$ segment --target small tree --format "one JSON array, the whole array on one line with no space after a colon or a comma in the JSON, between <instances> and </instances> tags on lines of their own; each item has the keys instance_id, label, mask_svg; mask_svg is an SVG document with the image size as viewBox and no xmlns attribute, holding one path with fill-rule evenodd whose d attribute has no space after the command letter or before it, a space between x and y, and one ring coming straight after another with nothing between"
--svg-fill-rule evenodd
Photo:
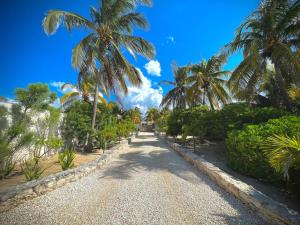
<instances>
[{"instance_id":1,"label":"small tree","mask_svg":"<svg viewBox=\"0 0 300 225\"><path fill-rule=\"evenodd\" d=\"M26 89L22 88L17 88L16 91L16 99L18 103L22 108L23 110L23 114L26 115L26 114L29 109L40 110L44 110L48 108L49 104L53 103L56 99L56 94L50 91L48 85L40 83L36 83L34 84L29 84L27 88Z\"/></svg>"},{"instance_id":2,"label":"small tree","mask_svg":"<svg viewBox=\"0 0 300 225\"><path fill-rule=\"evenodd\" d=\"M106 125L102 130L98 131L97 136L98 139L100 143L100 147L103 149L103 153L107 147L107 143L108 144L115 140L117 136L117 128L115 126L111 125Z\"/></svg>"}]
</instances>

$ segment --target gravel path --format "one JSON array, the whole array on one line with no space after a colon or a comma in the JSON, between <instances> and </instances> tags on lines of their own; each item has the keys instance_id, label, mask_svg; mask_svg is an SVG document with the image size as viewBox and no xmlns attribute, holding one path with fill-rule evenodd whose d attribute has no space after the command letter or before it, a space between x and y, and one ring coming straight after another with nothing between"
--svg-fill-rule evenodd
<instances>
[{"instance_id":1,"label":"gravel path","mask_svg":"<svg viewBox=\"0 0 300 225\"><path fill-rule=\"evenodd\" d=\"M247 208L238 200L220 188L205 175L199 172L186 162L150 133L142 133L134 142L105 168L75 182L27 202L10 211L0 215L0 224L26 224L30 225L49 224L57 224L84 225L97 224L101 225L108 224L116 225L123 224L149 225L160 224L164 225L173 224L177 225L186 224L235 224L267 224L261 218Z\"/></svg>"}]
</instances>

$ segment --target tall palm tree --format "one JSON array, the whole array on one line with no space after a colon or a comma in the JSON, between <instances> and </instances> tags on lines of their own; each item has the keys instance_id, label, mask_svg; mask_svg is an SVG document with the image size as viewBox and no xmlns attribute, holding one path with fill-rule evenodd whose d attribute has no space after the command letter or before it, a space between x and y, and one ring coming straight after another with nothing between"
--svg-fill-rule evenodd
<instances>
[{"instance_id":1,"label":"tall palm tree","mask_svg":"<svg viewBox=\"0 0 300 225\"><path fill-rule=\"evenodd\" d=\"M146 113L146 115L145 120L151 122L156 122L160 115L160 113L158 109L156 108L149 108Z\"/></svg>"},{"instance_id":2,"label":"tall palm tree","mask_svg":"<svg viewBox=\"0 0 300 225\"><path fill-rule=\"evenodd\" d=\"M60 98L60 102L63 107L65 107L69 104L70 104L79 98L81 98L85 101L89 102L90 100L94 98L94 89L95 89L94 85L87 81L83 81L81 85L79 86L78 84L77 86L70 83L64 83L61 88L62 92L63 90L72 89L66 93ZM101 92L98 92L98 102L103 103L107 103Z\"/></svg>"},{"instance_id":3,"label":"tall palm tree","mask_svg":"<svg viewBox=\"0 0 300 225\"><path fill-rule=\"evenodd\" d=\"M148 25L146 20L142 14L135 12L137 6L142 4L147 6L151 5L151 0L100 0L100 5L98 8L90 7L91 18L87 19L76 13L58 10L53 10L49 11L43 21L44 30L48 34L54 34L60 25L65 25L68 31L74 28L86 28L89 34L80 41L74 48L72 52L72 65L80 70L84 74L89 70L94 74L96 84L94 92L95 94L93 112L92 127L94 129L96 116L98 87L100 83L108 93L111 90L116 91L120 90L127 93L126 79L134 85L140 85L142 81L138 71L126 58L123 54L123 50L127 49L130 54L135 58L137 54L151 58L155 55L154 47L151 44L142 38L133 35L133 26L144 28Z\"/></svg>"},{"instance_id":4,"label":"tall palm tree","mask_svg":"<svg viewBox=\"0 0 300 225\"><path fill-rule=\"evenodd\" d=\"M193 98L199 98L199 96L202 96L202 104L204 105L209 102L211 109L220 108L220 103L226 104L230 99L227 89L225 87L227 82L225 77L230 74L230 71L226 71L221 69L226 59L224 55L221 56L214 56L207 61L203 59L199 64L195 64L188 67L191 72L191 76L187 78L190 86L189 88Z\"/></svg>"},{"instance_id":5,"label":"tall palm tree","mask_svg":"<svg viewBox=\"0 0 300 225\"><path fill-rule=\"evenodd\" d=\"M229 54L241 49L243 49L244 59L234 71L229 81L231 89L238 95L239 91L246 92L250 95L254 92L262 76L266 71L268 64L274 65L274 78L278 87L283 103L287 109L291 109L291 103L287 91L290 83L300 79L300 65L295 53L299 47L300 43L300 0L265 0L261 5L258 10L251 14L241 26L237 30L236 36L232 42L225 47L225 53Z\"/></svg>"},{"instance_id":6,"label":"tall palm tree","mask_svg":"<svg viewBox=\"0 0 300 225\"><path fill-rule=\"evenodd\" d=\"M164 96L160 105L167 108L171 106L174 108L179 108L183 109L186 108L187 104L187 83L188 71L186 67L179 67L174 64L172 66L174 77L174 81L170 81L164 80L159 83L160 84L167 84L173 86L173 89L172 89Z\"/></svg>"}]
</instances>

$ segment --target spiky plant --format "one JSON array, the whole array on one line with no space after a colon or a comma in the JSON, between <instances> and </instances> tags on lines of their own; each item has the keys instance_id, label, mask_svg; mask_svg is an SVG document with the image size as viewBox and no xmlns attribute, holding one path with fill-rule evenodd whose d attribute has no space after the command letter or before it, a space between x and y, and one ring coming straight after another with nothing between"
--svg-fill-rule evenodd
<instances>
[{"instance_id":1,"label":"spiky plant","mask_svg":"<svg viewBox=\"0 0 300 225\"><path fill-rule=\"evenodd\" d=\"M59 153L58 156L58 160L62 168L62 170L66 170L73 167L74 165L73 160L74 162L75 156L76 156L74 151L70 150L64 150L64 151Z\"/></svg>"}]
</instances>

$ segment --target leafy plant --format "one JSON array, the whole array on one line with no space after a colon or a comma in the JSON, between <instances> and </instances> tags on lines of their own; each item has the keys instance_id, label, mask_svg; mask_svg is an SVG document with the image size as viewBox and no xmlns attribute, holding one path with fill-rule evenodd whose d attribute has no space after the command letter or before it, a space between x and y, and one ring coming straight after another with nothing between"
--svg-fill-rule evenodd
<instances>
[{"instance_id":1,"label":"leafy plant","mask_svg":"<svg viewBox=\"0 0 300 225\"><path fill-rule=\"evenodd\" d=\"M29 84L27 88L26 89L22 88L17 88L16 91L16 99L19 105L23 106L23 114L27 113L29 109L41 110L45 110L49 105L50 104L54 102L56 98L56 94L54 92L50 92L50 90L47 84L37 83L33 83L35 84Z\"/></svg>"},{"instance_id":2,"label":"leafy plant","mask_svg":"<svg viewBox=\"0 0 300 225\"><path fill-rule=\"evenodd\" d=\"M58 149L62 147L63 147L64 143L63 139L56 137L52 137L50 138L46 141L46 145L50 150L53 149Z\"/></svg>"},{"instance_id":3,"label":"leafy plant","mask_svg":"<svg viewBox=\"0 0 300 225\"><path fill-rule=\"evenodd\" d=\"M14 170L16 163L13 159L13 156L11 155L9 156L7 156L4 161L0 163L1 168L0 169L0 179L4 179L5 178L9 175L10 175L13 170Z\"/></svg>"},{"instance_id":4,"label":"leafy plant","mask_svg":"<svg viewBox=\"0 0 300 225\"><path fill-rule=\"evenodd\" d=\"M160 105L161 106L167 108L171 106L174 108L181 109L185 109L188 104L187 93L188 85L187 83L188 71L187 67L179 67L175 64L173 64L172 67L173 72L174 76L174 81L170 81L164 80L159 83L164 83L173 86L173 88L164 96Z\"/></svg>"},{"instance_id":5,"label":"leafy plant","mask_svg":"<svg viewBox=\"0 0 300 225\"><path fill-rule=\"evenodd\" d=\"M173 110L173 111L168 118L168 123L167 134L174 136L185 133L186 135L199 136L212 140L224 140L230 130L241 129L248 124L257 124L268 121L269 119L281 117L288 114L286 111L270 107L261 107L253 106L249 104L240 103L238 104L231 104L227 105L221 110L208 110L207 108L199 107L193 107L192 109L180 110Z\"/></svg>"},{"instance_id":6,"label":"leafy plant","mask_svg":"<svg viewBox=\"0 0 300 225\"><path fill-rule=\"evenodd\" d=\"M81 70L79 79L83 76L87 74L82 71L95 71L93 75L95 78L94 99L92 111L92 118L91 129L94 130L96 124L96 120L98 99L98 90L100 83L108 93L110 90L128 92L127 83L129 82L135 85L141 84L142 80L139 72L125 57L122 49L127 49L129 53L135 57L139 54L148 58L152 58L155 54L154 47L148 42L142 38L138 37L133 34L133 26L143 28L147 28L147 22L142 14L136 12L137 5L150 5L152 0L131 0L121 1L101 0L99 7L90 7L90 13L91 17L88 19L75 13L59 10L50 10L47 14L43 21L44 30L48 34L52 34L56 32L60 25L65 25L68 31L79 27L88 29L88 35L75 46L72 53L72 62L73 66ZM90 70L91 66L94 69Z\"/></svg>"},{"instance_id":7,"label":"leafy plant","mask_svg":"<svg viewBox=\"0 0 300 225\"><path fill-rule=\"evenodd\" d=\"M291 137L284 135L273 135L275 136L268 137L266 141L262 147L265 153L268 158L271 165L276 171L282 173L287 180L289 179L289 171L291 168L300 169L300 136Z\"/></svg>"},{"instance_id":8,"label":"leafy plant","mask_svg":"<svg viewBox=\"0 0 300 225\"><path fill-rule=\"evenodd\" d=\"M117 129L116 127L111 125L106 125L102 130L98 131L97 135L98 137L99 143L100 141L100 146L103 150L103 153L106 148L108 144L115 140L117 136Z\"/></svg>"},{"instance_id":9,"label":"leafy plant","mask_svg":"<svg viewBox=\"0 0 300 225\"><path fill-rule=\"evenodd\" d=\"M60 164L62 168L62 170L66 170L73 167L74 165L73 160L74 162L75 156L75 152L71 150L64 150L64 151L59 153L58 155L58 159Z\"/></svg>"},{"instance_id":10,"label":"leafy plant","mask_svg":"<svg viewBox=\"0 0 300 225\"><path fill-rule=\"evenodd\" d=\"M280 135L297 136L300 132L300 117L292 116L287 116L277 119L272 119L265 123L257 125L247 125L244 129L231 131L226 139L227 153L229 164L230 167L237 171L250 176L267 180L272 181L278 181L282 180L281 174L275 171L269 161L269 159L264 152L264 147L266 140L274 135Z\"/></svg>"},{"instance_id":11,"label":"leafy plant","mask_svg":"<svg viewBox=\"0 0 300 225\"><path fill-rule=\"evenodd\" d=\"M41 158L37 156L33 156L33 157L26 160L21 164L21 168L22 172L25 176L27 181L31 181L40 178L45 169L42 169L41 165L40 167L40 160Z\"/></svg>"},{"instance_id":12,"label":"leafy plant","mask_svg":"<svg viewBox=\"0 0 300 225\"><path fill-rule=\"evenodd\" d=\"M12 126L5 130L0 130L0 175L2 179L8 176L13 170L15 164L13 160L15 153L19 150L24 147L29 146L32 141L33 137L32 133L28 132L24 123L17 123L12 125Z\"/></svg>"},{"instance_id":13,"label":"leafy plant","mask_svg":"<svg viewBox=\"0 0 300 225\"><path fill-rule=\"evenodd\" d=\"M299 1L287 1L270 0L262 2L258 9L253 12L240 26L237 30L234 40L225 48L225 52L232 53L242 49L244 57L242 61L233 72L229 80L230 87L234 94L240 99L251 101L257 96L266 100L270 100L271 95L276 94L280 100L279 106L285 106L289 111L291 108L291 102L288 93L288 86L299 77L300 71L299 61L295 53L299 47L299 25L294 22L299 21L300 5ZM270 64L273 65L271 82L265 80L263 76L269 70ZM263 90L259 90L262 83L265 83ZM270 90L269 86L273 86L275 91Z\"/></svg>"},{"instance_id":14,"label":"leafy plant","mask_svg":"<svg viewBox=\"0 0 300 225\"><path fill-rule=\"evenodd\" d=\"M220 108L221 103L224 104L228 103L230 100L230 96L225 86L227 82L225 77L231 73L228 71L222 70L222 67L226 60L226 57L223 55L218 55L212 57L207 61L203 59L199 64L195 64L188 67L192 74L187 78L190 85L188 92L189 97L194 100L195 103L198 104L202 102L203 106L204 104L210 105L210 109Z\"/></svg>"}]
</instances>

